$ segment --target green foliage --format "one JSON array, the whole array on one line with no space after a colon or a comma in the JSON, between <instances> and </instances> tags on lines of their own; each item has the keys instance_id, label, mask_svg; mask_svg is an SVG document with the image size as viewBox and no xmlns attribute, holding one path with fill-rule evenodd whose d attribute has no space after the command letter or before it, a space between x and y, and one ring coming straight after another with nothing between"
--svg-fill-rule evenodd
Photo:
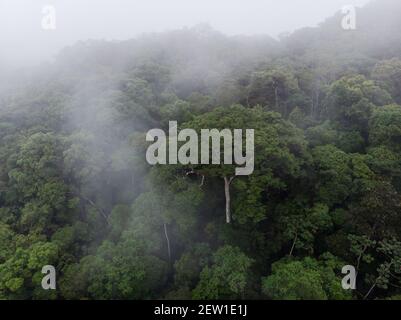
<instances>
[{"instance_id":1,"label":"green foliage","mask_svg":"<svg viewBox=\"0 0 401 320\"><path fill-rule=\"evenodd\" d=\"M278 41L265 37L228 37L204 26L142 37L121 43L98 41L83 42L62 51L54 63L0 94L0 299L352 299L400 299L401 256L401 70L399 36L401 6L388 7L387 0L360 10L357 32L339 32L339 14L316 27L300 30ZM153 128L167 129L169 121L177 121L180 129L254 129L254 172L248 176L235 176L236 165L163 165L150 167L146 161L146 132ZM341 289L341 268L348 263L357 268L357 290L352 292ZM42 266L52 264L57 272L57 290L41 289ZM384 12L388 18L383 25L376 15ZM224 208L233 218L224 224Z\"/></svg>"},{"instance_id":2,"label":"green foliage","mask_svg":"<svg viewBox=\"0 0 401 320\"><path fill-rule=\"evenodd\" d=\"M342 300L350 298L350 294L342 289L340 278L336 275L338 268L341 264L331 255L325 255L321 261L316 260L308 257L301 260L284 260L277 262L272 265L272 275L262 279L262 289L264 294L273 299L282 300L317 300L338 299Z\"/></svg>"},{"instance_id":3,"label":"green foliage","mask_svg":"<svg viewBox=\"0 0 401 320\"><path fill-rule=\"evenodd\" d=\"M372 72L372 77L384 88L389 92L397 103L401 103L401 94L400 96L401 88L401 60L398 58L392 58L394 59L380 61L377 63Z\"/></svg>"},{"instance_id":4,"label":"green foliage","mask_svg":"<svg viewBox=\"0 0 401 320\"><path fill-rule=\"evenodd\" d=\"M361 133L366 134L368 122L374 106L380 106L388 104L391 102L391 97L386 91L375 85L373 81L367 79L359 74L355 76L342 78L331 85L325 104L329 118L339 123L343 128L359 130Z\"/></svg>"},{"instance_id":5,"label":"green foliage","mask_svg":"<svg viewBox=\"0 0 401 320\"><path fill-rule=\"evenodd\" d=\"M96 299L136 299L148 297L152 297L152 292L163 284L166 265L161 260L154 256L148 255L144 255L141 242L127 238L126 240L116 245L106 241L99 247L95 255L90 255L83 258L78 265L69 265L65 271L66 277L60 284L62 293L68 298L72 298L78 296Z\"/></svg>"},{"instance_id":6,"label":"green foliage","mask_svg":"<svg viewBox=\"0 0 401 320\"><path fill-rule=\"evenodd\" d=\"M350 156L332 145L318 146L312 151L316 170L319 176L318 177L319 183L316 187L319 198L323 203L327 203L330 207L335 204L341 204L348 196L350 192L350 187L352 183L351 170L349 163Z\"/></svg>"},{"instance_id":7,"label":"green foliage","mask_svg":"<svg viewBox=\"0 0 401 320\"><path fill-rule=\"evenodd\" d=\"M398 152L401 151L400 147L401 137L401 106L395 105L390 105L379 108L376 108L374 112L370 121L370 133L369 138L373 146L377 146L382 145L387 146Z\"/></svg>"},{"instance_id":8,"label":"green foliage","mask_svg":"<svg viewBox=\"0 0 401 320\"><path fill-rule=\"evenodd\" d=\"M200 280L197 286L193 291L193 299L215 299L240 298L244 296L247 285L249 284L250 268L253 263L253 260L249 258L236 247L224 246L216 251L216 252L213 256L213 262L211 266L207 266L200 272Z\"/></svg>"},{"instance_id":9,"label":"green foliage","mask_svg":"<svg viewBox=\"0 0 401 320\"><path fill-rule=\"evenodd\" d=\"M203 268L209 264L210 256L211 251L207 244L204 243L195 244L188 252L183 254L180 259L176 261L174 265L175 271L175 283L177 287L193 288L199 280L199 276Z\"/></svg>"},{"instance_id":10,"label":"green foliage","mask_svg":"<svg viewBox=\"0 0 401 320\"><path fill-rule=\"evenodd\" d=\"M298 83L297 80L291 72L282 68L274 68L266 71L257 71L252 74L250 83L247 90L246 102L248 106L254 106L259 105L266 106L271 110L278 111L283 110L285 115L292 106L290 98L295 96L299 91Z\"/></svg>"},{"instance_id":11,"label":"green foliage","mask_svg":"<svg viewBox=\"0 0 401 320\"><path fill-rule=\"evenodd\" d=\"M291 255L294 249L301 250L301 249L313 253L314 241L317 233L327 231L332 225L332 219L329 213L329 209L326 205L318 203L311 208L307 208L304 203L287 204L287 203L282 205L277 209L280 215L279 219L279 223L282 229L285 240L290 241L291 243L291 249L290 253Z\"/></svg>"}]
</instances>

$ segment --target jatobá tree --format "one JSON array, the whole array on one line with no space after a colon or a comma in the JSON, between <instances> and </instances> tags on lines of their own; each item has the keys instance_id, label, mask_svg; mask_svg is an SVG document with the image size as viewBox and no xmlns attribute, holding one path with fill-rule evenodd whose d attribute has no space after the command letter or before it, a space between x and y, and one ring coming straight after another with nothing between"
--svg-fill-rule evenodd
<instances>
[{"instance_id":1,"label":"jatob\u00e1 tree","mask_svg":"<svg viewBox=\"0 0 401 320\"><path fill-rule=\"evenodd\" d=\"M251 221L257 222L263 219L265 215L264 202L269 188L282 189L287 187L286 181L303 176L303 166L309 159L306 149L306 142L300 130L290 123L286 121L277 113L264 111L261 107L247 108L240 105L234 105L227 108L217 108L212 111L196 117L191 121L185 123L180 127L194 129L200 137L202 129L212 128L218 130L221 134L220 138L226 138L227 130L241 129L244 134L248 128L254 131L254 146L247 145L244 136L240 143L233 143L230 148L224 148L225 139L220 139L220 164L213 164L213 155L210 151L208 155L209 164L193 163L190 159L187 164L171 167L171 175L181 170L186 176L195 175L199 177L201 186L209 179L222 179L224 183L225 209L226 222L230 223L232 219L231 198L231 185L233 185L236 197L233 201L235 218L240 222ZM248 148L246 154L248 163L253 162L253 172L246 176L236 175L236 169L245 165L237 165L234 160L231 164L224 164L224 150L230 150L232 155L237 151L242 153ZM190 149L184 145L185 154ZM179 153L184 153L181 147ZM198 141L199 146L203 141Z\"/></svg>"}]
</instances>

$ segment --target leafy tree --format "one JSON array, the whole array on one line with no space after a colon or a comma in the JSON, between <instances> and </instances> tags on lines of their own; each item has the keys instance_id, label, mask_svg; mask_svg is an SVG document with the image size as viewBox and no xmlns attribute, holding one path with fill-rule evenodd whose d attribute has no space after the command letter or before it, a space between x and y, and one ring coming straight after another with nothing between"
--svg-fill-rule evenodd
<instances>
[{"instance_id":1,"label":"leafy tree","mask_svg":"<svg viewBox=\"0 0 401 320\"><path fill-rule=\"evenodd\" d=\"M249 128L254 129L254 172L247 177L235 177L235 165L189 165L190 170L207 179L219 178L224 180L224 185L226 205L226 221L231 222L231 183L238 197L233 200L235 218L241 221L249 220L259 221L264 218L263 200L268 188L285 188L285 180L288 176L296 178L302 175L302 166L308 158L305 142L297 129L285 121L276 113L266 112L259 108L248 109L238 105L227 108L218 108L207 114L197 117L192 121L184 124L183 127L192 128L199 132L202 128L231 129L240 129L244 131Z\"/></svg>"},{"instance_id":2,"label":"leafy tree","mask_svg":"<svg viewBox=\"0 0 401 320\"><path fill-rule=\"evenodd\" d=\"M384 145L389 147L398 153L400 151L401 131L400 123L401 119L401 107L397 105L389 105L384 107L375 109L373 114L370 120L369 127L370 125L369 131L370 133L369 137L371 145L375 146Z\"/></svg>"},{"instance_id":3,"label":"leafy tree","mask_svg":"<svg viewBox=\"0 0 401 320\"><path fill-rule=\"evenodd\" d=\"M372 72L372 76L383 88L389 92L397 103L401 103L401 94L400 96L401 88L401 60L398 58L392 58L394 59L380 61L377 63Z\"/></svg>"},{"instance_id":4,"label":"leafy tree","mask_svg":"<svg viewBox=\"0 0 401 320\"><path fill-rule=\"evenodd\" d=\"M262 289L265 295L273 299L284 300L317 300L338 299L342 300L350 298L350 294L346 291L342 289L340 278L336 274L340 264L334 256L327 254L319 261L309 257L299 260L284 260L277 262L272 265L272 275L262 279Z\"/></svg>"},{"instance_id":5,"label":"leafy tree","mask_svg":"<svg viewBox=\"0 0 401 320\"><path fill-rule=\"evenodd\" d=\"M294 249L300 250L301 249L308 251L311 253L313 252L315 238L317 233L327 231L332 225L332 217L330 216L328 207L323 204L316 204L311 208L307 208L306 203L290 203L292 204L285 203L278 210L280 215L279 222L284 234L285 239L291 242L291 248L289 252L290 257L293 253Z\"/></svg>"},{"instance_id":6,"label":"leafy tree","mask_svg":"<svg viewBox=\"0 0 401 320\"><path fill-rule=\"evenodd\" d=\"M367 128L369 120L373 110L374 106L380 106L388 104L391 102L391 98L387 92L374 84L374 82L360 75L349 77L345 77L338 80L331 85L325 103L327 115L330 119L337 122L343 129L358 130L365 136L367 135Z\"/></svg>"},{"instance_id":7,"label":"leafy tree","mask_svg":"<svg viewBox=\"0 0 401 320\"><path fill-rule=\"evenodd\" d=\"M213 257L213 263L210 267L206 266L202 271L200 275L200 280L197 286L193 291L193 299L210 299L239 298L244 297L246 288L249 283L249 278L250 268L253 262L253 260L249 258L236 247L224 246L217 250Z\"/></svg>"},{"instance_id":8,"label":"leafy tree","mask_svg":"<svg viewBox=\"0 0 401 320\"><path fill-rule=\"evenodd\" d=\"M264 71L258 71L253 73L250 82L246 99L246 105L251 106L260 105L269 107L269 109L279 112L286 116L290 110L289 99L297 93L299 89L297 80L291 72L282 68L274 68Z\"/></svg>"}]
</instances>

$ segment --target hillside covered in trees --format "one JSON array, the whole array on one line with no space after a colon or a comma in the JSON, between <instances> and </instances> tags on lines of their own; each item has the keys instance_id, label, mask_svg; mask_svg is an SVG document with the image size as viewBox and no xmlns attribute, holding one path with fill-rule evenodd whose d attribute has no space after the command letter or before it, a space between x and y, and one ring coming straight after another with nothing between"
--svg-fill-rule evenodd
<instances>
[{"instance_id":1,"label":"hillside covered in trees","mask_svg":"<svg viewBox=\"0 0 401 320\"><path fill-rule=\"evenodd\" d=\"M278 40L265 36L226 36L206 25L158 34L149 34L126 42L88 41L63 49L54 61L29 71L1 77L0 108L0 299L401 299L401 3L393 0L377 0L357 10L358 24L356 30L342 30L340 12L314 28L301 29ZM252 175L235 177L230 183L230 223L226 223L226 200L225 185L229 168L170 165L150 166L146 161L146 132L154 127L168 131L169 121L177 121L180 128L255 129L255 169ZM352 264L357 270L357 290L343 290L341 268ZM57 290L42 290L43 265L54 265L57 271Z\"/></svg>"}]
</instances>

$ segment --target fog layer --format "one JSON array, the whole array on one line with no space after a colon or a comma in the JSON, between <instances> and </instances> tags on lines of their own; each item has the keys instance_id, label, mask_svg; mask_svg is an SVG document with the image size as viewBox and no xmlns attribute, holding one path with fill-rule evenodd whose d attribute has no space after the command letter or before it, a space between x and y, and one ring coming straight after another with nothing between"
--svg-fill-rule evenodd
<instances>
[{"instance_id":1,"label":"fog layer","mask_svg":"<svg viewBox=\"0 0 401 320\"><path fill-rule=\"evenodd\" d=\"M243 34L247 35L266 34L275 37L283 33L291 32L301 27L314 26L346 5L362 6L369 0L300 0L296 1L288 0L277 1L273 0L221 0L217 1L209 0L198 1L192 0L150 0L146 1L130 0L88 0L84 1L74 0L46 0L31 1L27 0L0 0L0 40L2 45L0 53L0 66L24 66L48 60L64 46L73 44L79 40L95 39L124 40L132 38L144 33L165 31L193 26L200 23L207 23L215 29L229 35ZM56 9L56 30L42 30L43 8L50 5Z\"/></svg>"}]
</instances>

